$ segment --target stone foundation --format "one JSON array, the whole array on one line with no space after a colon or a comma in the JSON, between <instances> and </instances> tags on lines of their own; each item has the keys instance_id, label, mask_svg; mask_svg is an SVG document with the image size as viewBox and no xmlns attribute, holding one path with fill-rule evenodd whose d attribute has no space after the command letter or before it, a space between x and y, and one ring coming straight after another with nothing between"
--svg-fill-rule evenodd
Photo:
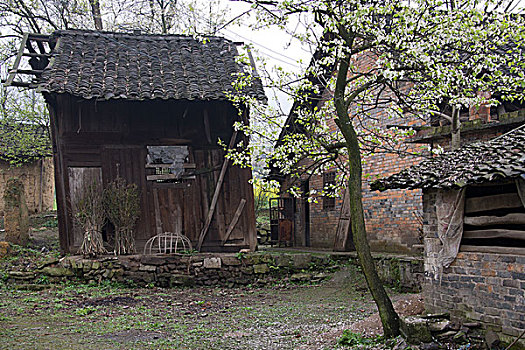
<instances>
[{"instance_id":1,"label":"stone foundation","mask_svg":"<svg viewBox=\"0 0 525 350\"><path fill-rule=\"evenodd\" d=\"M47 282L59 282L65 280L96 283L106 280L137 285L153 284L162 287L193 286L221 286L232 287L253 284L264 284L285 279L294 282L302 282L319 281L328 277L329 273L346 264L357 264L357 258L351 255L300 253L252 253L248 254L208 254L186 255L158 255L109 256L96 259L86 259L80 256L71 256L44 264L36 271L23 272L13 271L8 273L7 281L13 283L37 283L43 279ZM415 258L391 257L382 256L375 258L384 283L406 290L419 290L423 267L422 261Z\"/></svg>"}]
</instances>

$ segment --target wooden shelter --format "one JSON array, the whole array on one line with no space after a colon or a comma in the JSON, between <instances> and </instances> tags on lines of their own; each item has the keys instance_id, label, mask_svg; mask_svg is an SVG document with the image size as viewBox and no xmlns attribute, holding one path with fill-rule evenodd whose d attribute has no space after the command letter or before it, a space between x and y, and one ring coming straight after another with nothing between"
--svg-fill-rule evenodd
<instances>
[{"instance_id":1,"label":"wooden shelter","mask_svg":"<svg viewBox=\"0 0 525 350\"><path fill-rule=\"evenodd\" d=\"M425 282L423 286L423 294L426 310L433 313L449 312L453 319L462 322L466 319L481 323L484 328L496 331L504 341L511 342L525 330L525 310L523 302L525 255L525 124L488 142L477 142L451 152L447 152L386 178L374 182L371 188L382 190L397 188L423 188L425 264Z\"/></svg>"},{"instance_id":2,"label":"wooden shelter","mask_svg":"<svg viewBox=\"0 0 525 350\"><path fill-rule=\"evenodd\" d=\"M15 66L14 72L36 75L30 83L20 83L11 78L11 85L27 85L36 88L44 94L50 113L56 177L57 202L61 248L66 252L75 252L82 241L83 232L74 224L75 204L85 187L95 181L102 187L119 176L139 186L141 214L135 233L139 251L150 237L163 232L180 232L192 241L193 245L208 251L237 251L242 248L256 249L256 237L251 170L230 165L218 143L219 138L230 145L246 144L247 138L234 130L233 125L237 121L248 123L248 108L239 111L227 98L236 74L244 72L244 68L236 63L237 50L235 43L219 37L209 37L202 40L180 35L150 35L69 30L55 32L50 36L26 36L19 55L31 57L33 71L22 71ZM254 83L246 92L260 99L265 99L259 80L254 79ZM103 231L104 240L110 240L112 228L108 224Z\"/></svg>"}]
</instances>

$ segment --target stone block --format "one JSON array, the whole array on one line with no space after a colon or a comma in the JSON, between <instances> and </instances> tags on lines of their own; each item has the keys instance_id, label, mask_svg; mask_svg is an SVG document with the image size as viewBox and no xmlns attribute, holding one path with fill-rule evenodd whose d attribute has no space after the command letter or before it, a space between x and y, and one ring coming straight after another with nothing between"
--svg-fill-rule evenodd
<instances>
[{"instance_id":1,"label":"stone block","mask_svg":"<svg viewBox=\"0 0 525 350\"><path fill-rule=\"evenodd\" d=\"M275 258L275 262L276 266L281 267L290 267L292 264L292 259L290 255L280 254Z\"/></svg>"},{"instance_id":2,"label":"stone block","mask_svg":"<svg viewBox=\"0 0 525 350\"><path fill-rule=\"evenodd\" d=\"M222 266L221 258L217 257L214 257L210 258L205 258L203 262L203 264L204 268L211 269L220 269Z\"/></svg>"},{"instance_id":3,"label":"stone block","mask_svg":"<svg viewBox=\"0 0 525 350\"><path fill-rule=\"evenodd\" d=\"M223 256L222 259L222 264L226 266L237 266L241 265L241 260L235 256Z\"/></svg>"},{"instance_id":4,"label":"stone block","mask_svg":"<svg viewBox=\"0 0 525 350\"><path fill-rule=\"evenodd\" d=\"M309 254L296 254L294 255L293 256L293 267L296 268L301 269L308 268L311 261L311 255Z\"/></svg>"},{"instance_id":5,"label":"stone block","mask_svg":"<svg viewBox=\"0 0 525 350\"><path fill-rule=\"evenodd\" d=\"M143 255L141 259L141 263L145 265L153 265L157 266L164 265L166 262L166 258L164 257L152 255Z\"/></svg>"},{"instance_id":6,"label":"stone block","mask_svg":"<svg viewBox=\"0 0 525 350\"><path fill-rule=\"evenodd\" d=\"M241 267L241 272L244 274L253 274L254 271L253 266L247 266L245 267Z\"/></svg>"},{"instance_id":7,"label":"stone block","mask_svg":"<svg viewBox=\"0 0 525 350\"><path fill-rule=\"evenodd\" d=\"M403 336L409 344L413 344L428 343L432 341L432 336L428 326L427 319L415 316L410 316L406 317L400 317L400 330Z\"/></svg>"},{"instance_id":8,"label":"stone block","mask_svg":"<svg viewBox=\"0 0 525 350\"><path fill-rule=\"evenodd\" d=\"M65 268L61 267L44 267L41 271L43 274L54 277L62 277L73 276L74 274L72 270L70 269Z\"/></svg>"},{"instance_id":9,"label":"stone block","mask_svg":"<svg viewBox=\"0 0 525 350\"><path fill-rule=\"evenodd\" d=\"M157 267L152 265L142 265L139 267L139 271L151 272L155 272Z\"/></svg>"},{"instance_id":10,"label":"stone block","mask_svg":"<svg viewBox=\"0 0 525 350\"><path fill-rule=\"evenodd\" d=\"M254 253L247 256L246 255L247 262L253 264L253 265L260 264L264 264L273 262L273 258L270 254L266 254Z\"/></svg>"},{"instance_id":11,"label":"stone block","mask_svg":"<svg viewBox=\"0 0 525 350\"><path fill-rule=\"evenodd\" d=\"M264 274L269 272L269 268L267 264L255 264L257 265L253 265L253 270L255 274Z\"/></svg>"},{"instance_id":12,"label":"stone block","mask_svg":"<svg viewBox=\"0 0 525 350\"><path fill-rule=\"evenodd\" d=\"M92 269L95 270L101 269L100 268L101 265L99 261L93 261L92 265Z\"/></svg>"}]
</instances>

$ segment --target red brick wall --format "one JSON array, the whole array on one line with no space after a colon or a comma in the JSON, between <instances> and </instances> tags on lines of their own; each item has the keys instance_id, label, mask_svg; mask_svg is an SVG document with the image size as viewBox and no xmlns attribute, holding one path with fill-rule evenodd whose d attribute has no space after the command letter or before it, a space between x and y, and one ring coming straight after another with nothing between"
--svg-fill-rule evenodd
<instances>
[{"instance_id":1,"label":"red brick wall","mask_svg":"<svg viewBox=\"0 0 525 350\"><path fill-rule=\"evenodd\" d=\"M437 220L435 208L436 190L426 190L424 196L424 216L425 224L424 228L425 254L424 258L425 274L425 280L423 286L423 294L426 310L432 313L450 312L451 318L455 321L463 322L469 320L480 322L485 329L490 329L498 333L503 340L509 342L514 340L525 328L525 255L493 252L496 248L488 247L490 252L482 251L460 252L450 267L446 268L439 274L438 254L442 246L440 241L437 237ZM525 340L520 344L525 347Z\"/></svg>"},{"instance_id":2,"label":"red brick wall","mask_svg":"<svg viewBox=\"0 0 525 350\"><path fill-rule=\"evenodd\" d=\"M378 178L386 177L418 163L424 158L420 156L406 155L414 152L429 155L425 145L409 144L400 140L397 144L397 152L386 153L381 148L367 153L363 151L362 155L363 163L363 202L366 225L369 240L372 250L401 253L420 251L415 245L422 244L422 194L420 190L391 190L383 192L370 190L369 183ZM323 210L323 198L317 198L317 203L310 203L310 231L311 243L312 247L333 248L341 204L341 193L333 211ZM415 118L392 118L388 116L386 110L378 108L370 113L370 117L362 120L354 120L354 125L361 135L366 134L369 130L378 129L388 134L393 132L387 125L423 125L422 121ZM479 132L466 134L462 137L462 143L466 144L481 139L486 140L498 135L492 130L480 130ZM302 214L297 214L295 228L296 244L303 245L304 227L300 219ZM375 58L370 55L365 55L357 60L356 64L366 69L375 64ZM322 191L322 176L310 178L310 190ZM331 132L337 132L337 127L333 119L329 119L327 123ZM436 143L448 148L449 139L444 139ZM290 181L286 181L282 188L286 189ZM299 203L298 212L303 208ZM308 163L305 159L300 165ZM388 95L388 91L383 94Z\"/></svg>"}]
</instances>

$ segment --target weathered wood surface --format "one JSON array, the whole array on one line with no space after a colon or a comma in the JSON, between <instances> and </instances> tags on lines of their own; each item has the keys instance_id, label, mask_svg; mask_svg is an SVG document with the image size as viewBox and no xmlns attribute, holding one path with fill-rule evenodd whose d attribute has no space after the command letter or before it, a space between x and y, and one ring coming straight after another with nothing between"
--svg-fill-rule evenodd
<instances>
[{"instance_id":1,"label":"weathered wood surface","mask_svg":"<svg viewBox=\"0 0 525 350\"><path fill-rule=\"evenodd\" d=\"M164 174L160 174L158 175L147 175L146 178L148 181L163 180L168 180L187 179L195 179L195 175L190 175Z\"/></svg>"},{"instance_id":2,"label":"weathered wood surface","mask_svg":"<svg viewBox=\"0 0 525 350\"><path fill-rule=\"evenodd\" d=\"M132 103L120 100L104 102L80 101L67 95L46 94L46 100L51 106L51 130L55 155L58 212L61 246L64 251L74 251L73 232L69 194L68 168L77 167L102 169L103 183L115 178L118 167L121 176L137 184L141 193L141 216L136 230L137 248L157 232L153 189L157 189L158 202L162 230L174 230L182 221L183 233L196 244L211 207L213 191L220 172L224 152L217 145L209 143L203 131L203 111L206 107L209 112L208 123L212 141L218 138L225 140L231 137L233 120L238 119L238 113L229 102L185 102L147 101ZM230 241L244 248L249 244L255 249L256 240L255 219L252 188L248 181L251 177L251 170L228 166L217 202L217 208L210 224L204 244L205 249L219 247L241 199L245 198L247 202L242 214L230 235ZM155 175L154 168L146 167L145 148L150 145L189 145L191 149L186 169L197 176L182 183L164 183L145 180L150 175ZM181 211L178 215L177 202Z\"/></svg>"},{"instance_id":3,"label":"weathered wood surface","mask_svg":"<svg viewBox=\"0 0 525 350\"><path fill-rule=\"evenodd\" d=\"M484 216L472 217L466 216L464 219L464 223L468 225L477 226L504 225L511 224L513 225L516 224L521 224L525 225L525 214L521 213L512 213L502 216Z\"/></svg>"},{"instance_id":4,"label":"weathered wood surface","mask_svg":"<svg viewBox=\"0 0 525 350\"><path fill-rule=\"evenodd\" d=\"M79 245L83 242L84 233L81 227L76 222L74 218L77 212L77 204L82 198L86 186L90 186L92 184L96 184L98 190L102 192L103 188L102 181L102 172L100 168L68 168L69 197L70 197L73 222L73 245Z\"/></svg>"},{"instance_id":5,"label":"weathered wood surface","mask_svg":"<svg viewBox=\"0 0 525 350\"><path fill-rule=\"evenodd\" d=\"M156 164L148 163L144 166L147 168L171 168L174 166L171 164ZM183 163L183 168L186 169L194 169L196 168L196 164L192 163Z\"/></svg>"},{"instance_id":6,"label":"weathered wood surface","mask_svg":"<svg viewBox=\"0 0 525 350\"><path fill-rule=\"evenodd\" d=\"M212 200L204 226L200 234L197 246L197 250L200 250L205 237L208 231L215 209L216 205L221 189L225 174L229 164L229 159L225 158L222 166L220 175L219 175ZM237 135L237 131L234 131L231 137L229 144L229 149L233 148Z\"/></svg>"},{"instance_id":7,"label":"weathered wood surface","mask_svg":"<svg viewBox=\"0 0 525 350\"><path fill-rule=\"evenodd\" d=\"M350 251L355 249L353 243L351 234L349 232L351 222L350 203L348 192L346 189L344 195L339 219L336 231L334 246L334 251Z\"/></svg>"},{"instance_id":8,"label":"weathered wood surface","mask_svg":"<svg viewBox=\"0 0 525 350\"><path fill-rule=\"evenodd\" d=\"M487 229L485 230L466 230L463 234L463 238L468 239L482 239L503 238L525 240L525 230L497 229Z\"/></svg>"},{"instance_id":9,"label":"weathered wood surface","mask_svg":"<svg viewBox=\"0 0 525 350\"><path fill-rule=\"evenodd\" d=\"M519 208L523 206L521 201L517 193L509 193L505 194L480 197L468 198L467 197L465 205L465 213L471 213L494 210L500 209L515 208Z\"/></svg>"},{"instance_id":10,"label":"weathered wood surface","mask_svg":"<svg viewBox=\"0 0 525 350\"><path fill-rule=\"evenodd\" d=\"M223 246L225 243L229 238L231 234L231 233L236 225L243 210L246 203L246 199L242 198L232 220L222 241Z\"/></svg>"}]
</instances>

